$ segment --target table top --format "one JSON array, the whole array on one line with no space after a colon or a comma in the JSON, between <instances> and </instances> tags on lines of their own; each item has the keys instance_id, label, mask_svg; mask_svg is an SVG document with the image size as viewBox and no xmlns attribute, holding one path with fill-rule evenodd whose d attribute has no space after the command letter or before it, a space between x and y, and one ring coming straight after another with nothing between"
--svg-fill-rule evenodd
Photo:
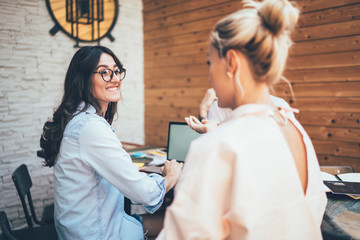
<instances>
[{"instance_id":1,"label":"table top","mask_svg":"<svg viewBox=\"0 0 360 240\"><path fill-rule=\"evenodd\" d=\"M330 193L326 196L328 196L328 202L326 207L322 229L340 234L345 234L350 236L354 239L360 239L360 200L356 200L348 196L344 195L335 195Z\"/></svg>"}]
</instances>

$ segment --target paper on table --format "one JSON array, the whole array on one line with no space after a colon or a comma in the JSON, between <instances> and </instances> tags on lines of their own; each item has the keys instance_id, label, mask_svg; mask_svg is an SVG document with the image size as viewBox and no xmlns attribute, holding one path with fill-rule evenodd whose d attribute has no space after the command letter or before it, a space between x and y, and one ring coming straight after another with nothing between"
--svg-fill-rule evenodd
<instances>
[{"instance_id":1,"label":"paper on table","mask_svg":"<svg viewBox=\"0 0 360 240\"><path fill-rule=\"evenodd\" d=\"M153 151L147 152L147 157L151 158L154 160L150 162L149 165L160 165L165 163L166 159L166 154L161 153L155 150Z\"/></svg>"},{"instance_id":2,"label":"paper on table","mask_svg":"<svg viewBox=\"0 0 360 240\"><path fill-rule=\"evenodd\" d=\"M146 165L162 165L167 160L166 155L167 157L166 152L165 152L160 149L152 149L148 150L144 150L136 152L130 153L132 160L135 163L139 163L139 166L141 167L144 165L140 166L140 163L144 163Z\"/></svg>"},{"instance_id":3,"label":"paper on table","mask_svg":"<svg viewBox=\"0 0 360 240\"><path fill-rule=\"evenodd\" d=\"M360 183L360 173L345 173L337 175L339 177L337 178L333 175L325 172L321 172L321 176L323 181L333 181L337 182L338 181L343 182L347 182ZM360 196L357 194L351 195L353 194L345 194L355 199L360 199ZM328 187L324 184L325 191L328 192L332 192Z\"/></svg>"},{"instance_id":4,"label":"paper on table","mask_svg":"<svg viewBox=\"0 0 360 240\"><path fill-rule=\"evenodd\" d=\"M142 168L143 167L145 163L135 162L133 163L138 166L140 168Z\"/></svg>"},{"instance_id":5,"label":"paper on table","mask_svg":"<svg viewBox=\"0 0 360 240\"><path fill-rule=\"evenodd\" d=\"M360 173L344 173L339 175L342 181L349 182L360 182Z\"/></svg>"}]
</instances>

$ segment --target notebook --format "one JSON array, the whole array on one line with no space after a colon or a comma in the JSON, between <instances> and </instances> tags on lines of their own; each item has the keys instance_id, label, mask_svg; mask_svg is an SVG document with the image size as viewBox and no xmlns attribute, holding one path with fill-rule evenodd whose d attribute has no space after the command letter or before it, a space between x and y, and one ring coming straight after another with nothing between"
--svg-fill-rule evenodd
<instances>
[{"instance_id":1,"label":"notebook","mask_svg":"<svg viewBox=\"0 0 360 240\"><path fill-rule=\"evenodd\" d=\"M175 159L180 162L184 162L191 142L195 139L201 135L189 127L186 123L187 122L169 122L168 134L167 155L167 159L170 160Z\"/></svg>"}]
</instances>

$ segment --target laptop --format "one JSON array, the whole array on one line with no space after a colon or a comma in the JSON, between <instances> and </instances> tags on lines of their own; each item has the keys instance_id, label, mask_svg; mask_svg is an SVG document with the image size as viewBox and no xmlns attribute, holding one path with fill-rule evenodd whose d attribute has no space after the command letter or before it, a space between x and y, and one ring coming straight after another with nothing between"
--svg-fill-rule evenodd
<instances>
[{"instance_id":1,"label":"laptop","mask_svg":"<svg viewBox=\"0 0 360 240\"><path fill-rule=\"evenodd\" d=\"M186 123L187 122L169 122L168 134L167 155L167 159L170 160L175 159L180 162L184 162L191 142L195 139L201 135L189 127Z\"/></svg>"},{"instance_id":2,"label":"laptop","mask_svg":"<svg viewBox=\"0 0 360 240\"><path fill-rule=\"evenodd\" d=\"M167 160L175 159L179 162L184 162L191 142L195 139L201 135L195 131L188 126L185 122L169 122L168 135L168 142L166 152L167 150ZM150 173L156 173L162 175L161 169L161 165L147 165L139 169L140 171Z\"/></svg>"}]
</instances>

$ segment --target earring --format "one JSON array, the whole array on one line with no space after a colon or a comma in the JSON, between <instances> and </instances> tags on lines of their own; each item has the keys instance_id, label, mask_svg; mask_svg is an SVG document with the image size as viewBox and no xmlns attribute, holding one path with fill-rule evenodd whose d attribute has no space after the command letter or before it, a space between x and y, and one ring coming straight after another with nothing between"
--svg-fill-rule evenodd
<instances>
[{"instance_id":1,"label":"earring","mask_svg":"<svg viewBox=\"0 0 360 240\"><path fill-rule=\"evenodd\" d=\"M229 72L226 72L228 77L231 78L233 78L233 74L228 71Z\"/></svg>"}]
</instances>

